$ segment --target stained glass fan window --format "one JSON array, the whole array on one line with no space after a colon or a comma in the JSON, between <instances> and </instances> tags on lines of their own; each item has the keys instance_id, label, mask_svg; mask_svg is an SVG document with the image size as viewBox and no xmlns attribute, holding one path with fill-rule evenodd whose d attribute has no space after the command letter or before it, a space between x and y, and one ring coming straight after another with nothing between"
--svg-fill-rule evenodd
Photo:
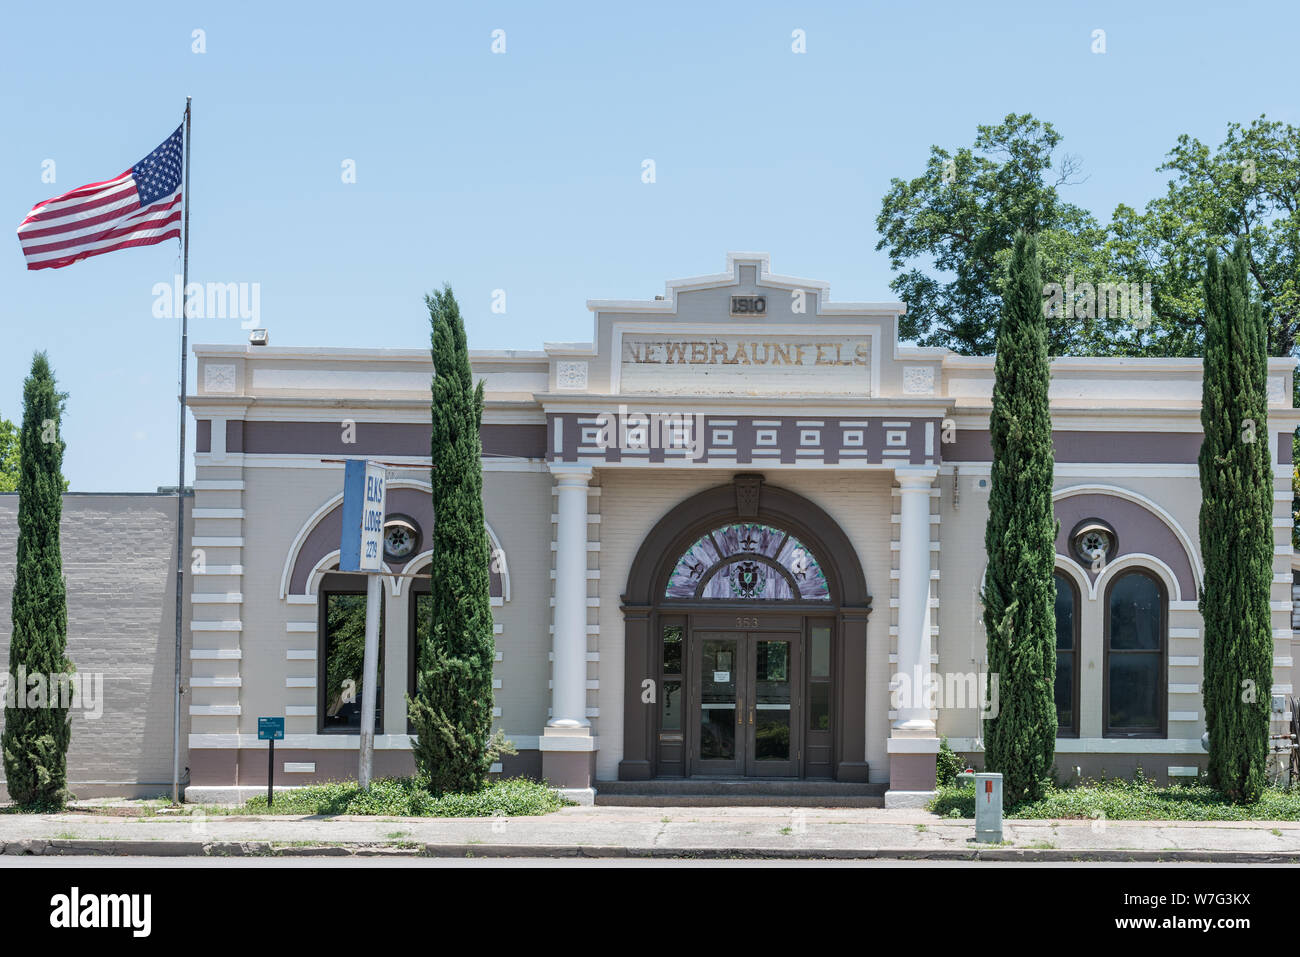
<instances>
[{"instance_id":1,"label":"stained glass fan window","mask_svg":"<svg viewBox=\"0 0 1300 957\"><path fill-rule=\"evenodd\" d=\"M816 558L796 537L765 524L739 523L720 527L699 538L679 559L669 579L665 598L720 600L792 601L830 601L829 586Z\"/></svg>"}]
</instances>

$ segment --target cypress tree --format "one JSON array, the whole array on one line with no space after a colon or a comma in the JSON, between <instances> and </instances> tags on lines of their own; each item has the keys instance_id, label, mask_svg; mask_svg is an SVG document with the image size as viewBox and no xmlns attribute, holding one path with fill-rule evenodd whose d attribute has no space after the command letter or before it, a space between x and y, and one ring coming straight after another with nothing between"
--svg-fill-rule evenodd
<instances>
[{"instance_id":1,"label":"cypress tree","mask_svg":"<svg viewBox=\"0 0 1300 957\"><path fill-rule=\"evenodd\" d=\"M61 470L64 447L59 431L65 396L59 393L46 354L37 353L24 386L24 415L19 439L20 457L17 557L11 607L12 635L9 650L9 672L14 706L5 708L4 732L0 738L9 796L21 806L43 809L60 808L69 797L66 786L66 755L71 734L67 704L71 689L72 664L66 657L67 618L65 581L62 570L60 532L63 480ZM28 683L27 676L41 676L39 687Z\"/></svg>"},{"instance_id":2,"label":"cypress tree","mask_svg":"<svg viewBox=\"0 0 1300 957\"><path fill-rule=\"evenodd\" d=\"M1204 436L1198 462L1202 494L1199 527L1206 576L1199 600L1204 626L1204 705L1209 743L1209 776L1210 784L1237 802L1256 802L1264 788L1269 750L1269 710L1272 682L1272 634L1270 602L1274 540L1272 530L1273 475L1267 428L1267 338L1261 306L1251 302L1246 254L1240 241L1231 257L1222 262L1211 250L1205 280L1206 324L1202 417Z\"/></svg>"},{"instance_id":3,"label":"cypress tree","mask_svg":"<svg viewBox=\"0 0 1300 957\"><path fill-rule=\"evenodd\" d=\"M1050 376L1042 286L1035 238L1019 232L1015 239L996 343L995 376L990 423L993 454L989 508L985 537L988 564L982 597L990 674L998 676L997 715L985 721L986 767L1002 774L1006 806L1041 797L1053 764L1057 721L1054 696L1055 669L1054 562L1057 527L1052 505L1054 461L1048 391Z\"/></svg>"},{"instance_id":4,"label":"cypress tree","mask_svg":"<svg viewBox=\"0 0 1300 957\"><path fill-rule=\"evenodd\" d=\"M433 555L429 627L418 641L416 694L409 702L409 712L417 739L414 752L418 770L428 777L432 793L475 791L481 787L501 741L491 736L494 645L489 573L490 551L483 514L480 428L483 406L483 387L473 382L463 321L450 285L426 298L432 324L432 355L435 372L432 384L432 496L435 521L431 545Z\"/></svg>"}]
</instances>

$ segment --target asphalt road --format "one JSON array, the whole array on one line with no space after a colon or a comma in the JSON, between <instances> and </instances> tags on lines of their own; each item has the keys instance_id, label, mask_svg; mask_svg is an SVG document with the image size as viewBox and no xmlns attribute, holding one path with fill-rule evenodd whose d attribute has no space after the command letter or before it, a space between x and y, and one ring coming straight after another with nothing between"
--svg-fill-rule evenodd
<instances>
[{"instance_id":1,"label":"asphalt road","mask_svg":"<svg viewBox=\"0 0 1300 957\"><path fill-rule=\"evenodd\" d=\"M220 858L200 857L0 856L0 868L224 868L555 868L559 867L580 868L785 868L994 868L1017 867L1045 868L1142 867L1163 870L1171 868L1214 868L1230 866L1204 862L1121 863L1091 862L1022 862L899 860L744 860L597 858L582 859L548 858L295 857L291 858L258 857ZM1252 864L1251 868L1270 867L1295 869L1291 864Z\"/></svg>"}]
</instances>

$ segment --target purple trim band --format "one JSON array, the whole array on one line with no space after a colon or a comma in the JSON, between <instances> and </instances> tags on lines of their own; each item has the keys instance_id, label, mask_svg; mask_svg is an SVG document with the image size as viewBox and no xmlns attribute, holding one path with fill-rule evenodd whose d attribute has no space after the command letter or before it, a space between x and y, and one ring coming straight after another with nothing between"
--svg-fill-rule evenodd
<instances>
[{"instance_id":1,"label":"purple trim band","mask_svg":"<svg viewBox=\"0 0 1300 957\"><path fill-rule=\"evenodd\" d=\"M316 454L341 457L362 457L371 455L430 456L430 425L423 423L380 423L358 422L345 432L356 441L344 443L345 424L340 422L232 421L227 422L227 451L251 454ZM479 429L485 455L541 458L545 451L545 426L539 425L486 424Z\"/></svg>"},{"instance_id":2,"label":"purple trim band","mask_svg":"<svg viewBox=\"0 0 1300 957\"><path fill-rule=\"evenodd\" d=\"M1067 463L1197 464L1203 433L1165 433L1102 431L1053 431L1055 462ZM950 462L990 462L992 458L991 438L988 430L958 429L953 442L942 445L944 460Z\"/></svg>"}]
</instances>

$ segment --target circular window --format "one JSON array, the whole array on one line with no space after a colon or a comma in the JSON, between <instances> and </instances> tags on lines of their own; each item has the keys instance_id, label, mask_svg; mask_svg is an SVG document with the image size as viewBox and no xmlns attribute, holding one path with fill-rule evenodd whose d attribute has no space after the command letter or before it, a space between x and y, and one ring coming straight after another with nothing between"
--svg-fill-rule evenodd
<instances>
[{"instance_id":1,"label":"circular window","mask_svg":"<svg viewBox=\"0 0 1300 957\"><path fill-rule=\"evenodd\" d=\"M1070 541L1076 557L1087 565L1103 564L1116 554L1117 537L1112 526L1099 519L1091 518L1080 522L1071 533Z\"/></svg>"},{"instance_id":2,"label":"circular window","mask_svg":"<svg viewBox=\"0 0 1300 957\"><path fill-rule=\"evenodd\" d=\"M419 529L412 520L403 516L392 516L385 523L383 533L385 557L391 560L404 561L416 553L420 542Z\"/></svg>"}]
</instances>

